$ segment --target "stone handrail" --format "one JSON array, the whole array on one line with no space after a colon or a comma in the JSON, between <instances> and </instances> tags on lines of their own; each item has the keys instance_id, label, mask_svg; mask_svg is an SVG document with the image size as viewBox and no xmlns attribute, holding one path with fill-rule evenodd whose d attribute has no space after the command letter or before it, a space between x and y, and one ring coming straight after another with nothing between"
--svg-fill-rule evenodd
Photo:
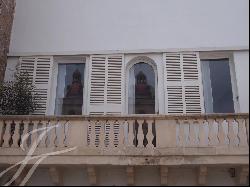
<instances>
[{"instance_id":1,"label":"stone handrail","mask_svg":"<svg viewBox=\"0 0 250 187\"><path fill-rule=\"evenodd\" d=\"M126 148L152 150L160 148L197 147L209 148L218 146L227 148L234 147L249 147L249 114L205 114L203 115L139 115L117 116L0 116L0 149L16 148L20 149L21 142L23 142L23 147L28 148L34 143L43 132L45 133L38 145L38 148L59 148L75 146L87 148L104 149L122 149ZM41 129L42 127L43 131L38 131L31 134L32 130ZM24 135L29 134L28 139L23 141ZM54 125L57 127L47 130Z\"/></svg>"},{"instance_id":2,"label":"stone handrail","mask_svg":"<svg viewBox=\"0 0 250 187\"><path fill-rule=\"evenodd\" d=\"M149 114L144 114L124 115L107 115L99 116L79 115L67 115L57 116L53 115L53 116L32 115L0 115L0 121L5 120L79 120L100 119L105 119L103 120L115 119L119 120L120 119L132 120L143 119L156 119L160 120L179 119L202 119L213 118L217 119L226 118L249 118L249 114L247 113L234 113L220 114L216 114L211 114L173 114L169 115Z\"/></svg>"}]
</instances>

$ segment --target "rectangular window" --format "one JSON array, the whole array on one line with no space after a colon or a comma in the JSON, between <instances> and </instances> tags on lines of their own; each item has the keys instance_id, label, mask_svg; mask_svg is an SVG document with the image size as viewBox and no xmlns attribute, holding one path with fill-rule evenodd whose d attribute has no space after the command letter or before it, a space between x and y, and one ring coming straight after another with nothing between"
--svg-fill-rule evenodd
<instances>
[{"instance_id":1,"label":"rectangular window","mask_svg":"<svg viewBox=\"0 0 250 187\"><path fill-rule=\"evenodd\" d=\"M233 113L235 112L233 95L231 78L230 69L229 59L215 59L211 60L203 60L201 65L202 69L202 74L204 93L205 107L206 113Z\"/></svg>"},{"instance_id":2,"label":"rectangular window","mask_svg":"<svg viewBox=\"0 0 250 187\"><path fill-rule=\"evenodd\" d=\"M58 73L57 82L56 99L55 114L58 115L82 115L83 104L84 82L84 74L85 64L81 63L70 63L68 64L58 64Z\"/></svg>"}]
</instances>

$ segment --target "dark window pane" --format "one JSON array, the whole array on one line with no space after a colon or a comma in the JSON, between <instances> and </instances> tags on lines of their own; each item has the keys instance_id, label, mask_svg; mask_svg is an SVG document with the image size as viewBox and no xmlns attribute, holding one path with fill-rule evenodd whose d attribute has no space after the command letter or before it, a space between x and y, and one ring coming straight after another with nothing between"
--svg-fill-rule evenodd
<instances>
[{"instance_id":1,"label":"dark window pane","mask_svg":"<svg viewBox=\"0 0 250 187\"><path fill-rule=\"evenodd\" d=\"M83 98L84 78L84 64L59 64L58 69L57 91L56 104L56 112L54 112L58 115L81 115L82 113Z\"/></svg>"},{"instance_id":2,"label":"dark window pane","mask_svg":"<svg viewBox=\"0 0 250 187\"><path fill-rule=\"evenodd\" d=\"M230 72L230 68L229 61L228 59L220 59L218 60L210 60L202 62L204 63L209 63L207 64L203 64L203 80L204 94L205 100L206 112L221 113L235 113L234 106L232 87Z\"/></svg>"},{"instance_id":3,"label":"dark window pane","mask_svg":"<svg viewBox=\"0 0 250 187\"><path fill-rule=\"evenodd\" d=\"M155 112L155 74L153 69L149 64L143 63L138 63L133 66L130 71L129 92L129 113L133 114L154 114Z\"/></svg>"}]
</instances>

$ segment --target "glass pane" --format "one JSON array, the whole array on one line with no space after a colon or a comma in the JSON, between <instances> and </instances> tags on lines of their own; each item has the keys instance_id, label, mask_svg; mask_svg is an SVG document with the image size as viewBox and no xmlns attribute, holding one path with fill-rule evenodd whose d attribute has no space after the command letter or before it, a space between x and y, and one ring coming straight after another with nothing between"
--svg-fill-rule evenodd
<instances>
[{"instance_id":1,"label":"glass pane","mask_svg":"<svg viewBox=\"0 0 250 187\"><path fill-rule=\"evenodd\" d=\"M211 112L216 113L233 113L235 112L234 107L233 95L230 71L229 60L227 59L221 59L217 60L212 60L202 62L204 63L208 63L208 64L201 66L203 67L202 72L203 70L203 82L204 92L205 102L206 112L209 113Z\"/></svg>"},{"instance_id":2,"label":"glass pane","mask_svg":"<svg viewBox=\"0 0 250 187\"><path fill-rule=\"evenodd\" d=\"M57 91L56 102L56 107L55 114L58 115L81 115L82 113L83 98L84 80L84 70L85 64L59 64L58 69Z\"/></svg>"},{"instance_id":3,"label":"glass pane","mask_svg":"<svg viewBox=\"0 0 250 187\"><path fill-rule=\"evenodd\" d=\"M133 66L130 70L129 87L129 113L132 114L154 114L155 112L155 74L153 69L149 64L143 63L138 63Z\"/></svg>"}]
</instances>

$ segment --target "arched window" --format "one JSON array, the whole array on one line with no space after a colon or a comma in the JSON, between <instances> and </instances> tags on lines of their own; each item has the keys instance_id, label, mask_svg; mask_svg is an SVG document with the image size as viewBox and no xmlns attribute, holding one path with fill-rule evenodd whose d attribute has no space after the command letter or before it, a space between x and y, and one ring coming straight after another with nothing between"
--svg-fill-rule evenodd
<instances>
[{"instance_id":1,"label":"arched window","mask_svg":"<svg viewBox=\"0 0 250 187\"><path fill-rule=\"evenodd\" d=\"M150 64L144 62L140 62L135 64L131 67L129 71L128 92L128 110L129 114L155 114L156 112L156 104L155 100L156 86L156 79L155 72L153 68Z\"/></svg>"}]
</instances>

